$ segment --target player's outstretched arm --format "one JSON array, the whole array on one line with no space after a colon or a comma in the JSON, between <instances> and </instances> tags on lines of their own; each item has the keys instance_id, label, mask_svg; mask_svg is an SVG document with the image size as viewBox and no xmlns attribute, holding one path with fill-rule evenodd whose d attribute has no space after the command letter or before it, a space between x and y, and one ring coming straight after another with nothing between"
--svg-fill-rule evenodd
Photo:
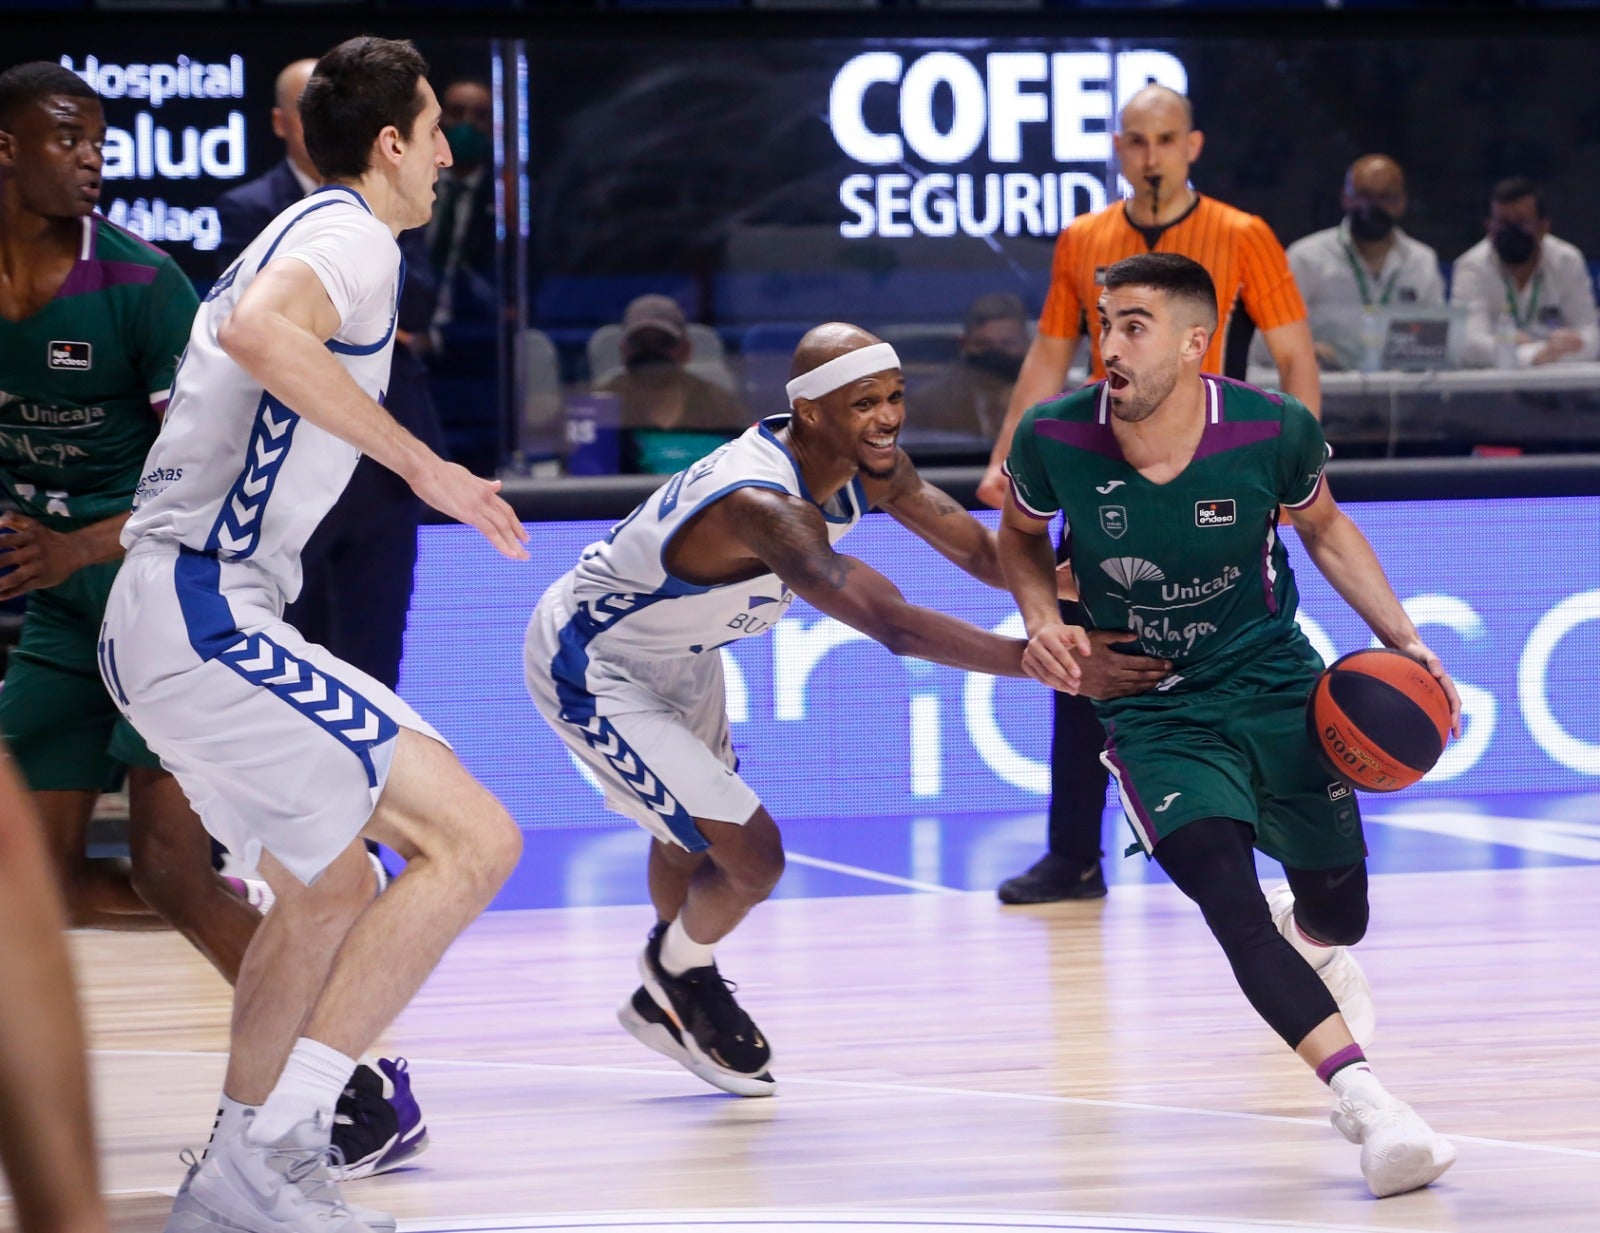
<instances>
[{"instance_id":1,"label":"player's outstretched arm","mask_svg":"<svg viewBox=\"0 0 1600 1233\"><path fill-rule=\"evenodd\" d=\"M887 481L863 480L870 504L885 511L954 564L978 580L1001 590L1006 585L999 563L995 535L949 495L925 480L906 454L900 450L893 475Z\"/></svg>"},{"instance_id":2,"label":"player's outstretched arm","mask_svg":"<svg viewBox=\"0 0 1600 1233\"><path fill-rule=\"evenodd\" d=\"M1317 568L1384 645L1407 654L1421 662L1440 681L1450 701L1453 733L1459 737L1461 704L1457 690L1436 654L1426 646L1391 586L1369 541L1351 519L1339 508L1323 480L1314 500L1303 509L1289 509L1290 519Z\"/></svg>"},{"instance_id":3,"label":"player's outstretched arm","mask_svg":"<svg viewBox=\"0 0 1600 1233\"><path fill-rule=\"evenodd\" d=\"M441 458L409 432L362 389L323 344L339 329L340 319L320 280L306 264L288 256L271 262L254 279L218 332L218 342L225 352L269 392L302 417L346 441L405 480L423 501L447 516L476 527L504 556L526 560L526 532L512 509L499 495L500 481L485 480Z\"/></svg>"},{"instance_id":4,"label":"player's outstretched arm","mask_svg":"<svg viewBox=\"0 0 1600 1233\"><path fill-rule=\"evenodd\" d=\"M772 490L746 489L739 494L738 516L728 521L745 548L769 567L790 588L821 611L870 636L895 653L992 675L1023 676L1023 641L1001 637L952 616L909 603L891 581L858 559L837 553L830 544L823 518L814 505Z\"/></svg>"}]
</instances>

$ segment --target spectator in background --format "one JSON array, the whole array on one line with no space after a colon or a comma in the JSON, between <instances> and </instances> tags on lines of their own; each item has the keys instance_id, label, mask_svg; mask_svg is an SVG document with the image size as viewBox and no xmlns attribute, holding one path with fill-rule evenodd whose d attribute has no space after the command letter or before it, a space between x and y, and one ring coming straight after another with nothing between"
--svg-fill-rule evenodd
<instances>
[{"instance_id":1,"label":"spectator in background","mask_svg":"<svg viewBox=\"0 0 1600 1233\"><path fill-rule=\"evenodd\" d=\"M625 473L672 474L744 431L749 419L741 401L728 389L687 369L693 349L683 309L669 296L649 293L635 298L624 311L620 347L623 369L596 387L618 397L621 432L620 469Z\"/></svg>"},{"instance_id":2,"label":"spectator in background","mask_svg":"<svg viewBox=\"0 0 1600 1233\"><path fill-rule=\"evenodd\" d=\"M1029 343L1028 314L1020 297L1010 293L989 293L974 300L966 315L957 360L946 370L912 391L908 398L907 437L912 440L921 432L964 434L992 442L1000 430Z\"/></svg>"},{"instance_id":3,"label":"spectator in background","mask_svg":"<svg viewBox=\"0 0 1600 1233\"><path fill-rule=\"evenodd\" d=\"M1469 310L1462 363L1476 367L1522 368L1564 360L1593 360L1600 352L1600 333L1593 285L1583 253L1573 245L1552 235L1541 187L1523 176L1501 180L1491 191L1485 238L1459 257L1453 268L1451 303Z\"/></svg>"},{"instance_id":4,"label":"spectator in background","mask_svg":"<svg viewBox=\"0 0 1600 1233\"><path fill-rule=\"evenodd\" d=\"M1345 216L1338 225L1303 237L1287 247L1287 257L1310 318L1318 361L1324 369L1355 369L1362 358L1361 316L1365 310L1411 305L1440 307L1445 303L1444 286L1435 250L1406 234L1398 225L1408 208L1404 174L1398 163L1384 154L1367 154L1352 163L1346 174L1340 201Z\"/></svg>"},{"instance_id":5,"label":"spectator in background","mask_svg":"<svg viewBox=\"0 0 1600 1233\"><path fill-rule=\"evenodd\" d=\"M1218 324L1201 365L1203 372L1222 372L1225 338L1235 305L1241 302L1265 337L1283 389L1320 415L1320 380L1305 310L1281 246L1265 221L1192 190L1189 174L1204 145L1187 98L1154 83L1136 92L1122 110L1113 143L1122 173L1135 195L1073 221L1058 236L1047 300L980 487L979 498L998 508L1004 506L1008 485L1003 469L1015 427L1027 409L1061 392L1085 327L1085 312L1094 313L1103 269L1126 257L1145 252L1175 252L1205 265L1218 292ZM1000 884L999 899L1012 905L1105 896L1100 847L1108 773L1098 759L1106 737L1089 699L1057 692L1054 699L1048 850L1030 869ZM1097 328L1089 334L1092 379L1105 380ZM1063 602L1063 619L1070 624L1086 623L1075 603ZM1060 562L1070 558L1070 534L1064 533L1057 552ZM1095 639L1122 640L1119 631L1095 631Z\"/></svg>"},{"instance_id":6,"label":"spectator in background","mask_svg":"<svg viewBox=\"0 0 1600 1233\"><path fill-rule=\"evenodd\" d=\"M488 84L475 78L451 82L441 94L441 128L450 147L452 164L439 172L433 216L426 230L426 264L438 288L436 305L428 330L414 342L419 354L428 360L450 456L480 476L498 471L502 444L498 409L501 403L500 356L503 317L499 287L493 97ZM408 272L416 267L408 253Z\"/></svg>"}]
</instances>

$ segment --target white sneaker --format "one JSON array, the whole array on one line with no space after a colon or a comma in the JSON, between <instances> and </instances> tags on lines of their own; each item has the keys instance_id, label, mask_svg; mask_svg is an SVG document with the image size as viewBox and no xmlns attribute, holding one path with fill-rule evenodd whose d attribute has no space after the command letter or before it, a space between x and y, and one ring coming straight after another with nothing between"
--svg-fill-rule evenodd
<instances>
[{"instance_id":1,"label":"white sneaker","mask_svg":"<svg viewBox=\"0 0 1600 1233\"><path fill-rule=\"evenodd\" d=\"M1434 1132L1410 1106L1383 1091L1374 1081L1370 1087L1350 1092L1340 1098L1330 1116L1331 1123L1349 1142L1361 1144L1360 1168L1372 1194L1379 1198L1406 1192L1431 1184L1455 1162L1457 1152L1449 1139Z\"/></svg>"},{"instance_id":2,"label":"white sneaker","mask_svg":"<svg viewBox=\"0 0 1600 1233\"><path fill-rule=\"evenodd\" d=\"M1323 949L1321 965L1311 964L1333 997L1355 1042L1364 1049L1369 1047L1375 1035L1376 1019L1371 989L1363 970L1347 946L1334 946ZM1274 924L1282 936L1295 946L1294 898L1292 890L1287 884L1281 884L1268 893L1267 900ZM1305 954L1300 946L1296 946L1297 953Z\"/></svg>"},{"instance_id":3,"label":"white sneaker","mask_svg":"<svg viewBox=\"0 0 1600 1233\"><path fill-rule=\"evenodd\" d=\"M192 1163L166 1224L166 1233L195 1233L220 1229L230 1233L374 1233L374 1229L394 1229L394 1220L383 1216L377 1226L362 1220L343 1199L327 1174L327 1128L308 1119L276 1143L260 1146L250 1142L247 1132L256 1114L247 1111L242 1130L212 1148L203 1161Z\"/></svg>"}]
</instances>

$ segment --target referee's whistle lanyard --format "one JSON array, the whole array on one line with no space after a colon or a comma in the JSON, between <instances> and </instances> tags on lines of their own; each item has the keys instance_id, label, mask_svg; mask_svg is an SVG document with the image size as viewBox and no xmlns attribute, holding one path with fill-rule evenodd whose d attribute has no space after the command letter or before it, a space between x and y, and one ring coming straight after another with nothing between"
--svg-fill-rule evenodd
<instances>
[{"instance_id":1,"label":"referee's whistle lanyard","mask_svg":"<svg viewBox=\"0 0 1600 1233\"><path fill-rule=\"evenodd\" d=\"M1525 331L1537 320L1538 304L1542 289L1543 273L1542 268L1533 275L1526 312L1519 311L1515 289L1511 280L1502 274L1502 281L1505 293L1507 310L1517 329Z\"/></svg>"},{"instance_id":2,"label":"referee's whistle lanyard","mask_svg":"<svg viewBox=\"0 0 1600 1233\"><path fill-rule=\"evenodd\" d=\"M1362 263L1347 243L1341 245L1357 284L1363 306L1367 308L1387 306L1393 295L1400 271L1398 265L1387 281L1382 286L1380 296L1375 302L1372 297L1372 288Z\"/></svg>"}]
</instances>

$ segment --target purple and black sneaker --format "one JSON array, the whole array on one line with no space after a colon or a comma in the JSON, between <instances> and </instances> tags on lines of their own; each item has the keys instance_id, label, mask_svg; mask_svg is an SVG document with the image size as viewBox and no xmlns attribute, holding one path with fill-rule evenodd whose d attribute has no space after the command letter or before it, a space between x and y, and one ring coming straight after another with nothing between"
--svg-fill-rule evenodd
<instances>
[{"instance_id":1,"label":"purple and black sneaker","mask_svg":"<svg viewBox=\"0 0 1600 1233\"><path fill-rule=\"evenodd\" d=\"M344 1163L329 1169L335 1181L354 1180L397 1169L407 1164L426 1148L429 1136L412 1091L406 1059L379 1059L374 1066L359 1064L335 1109L332 1143L342 1154Z\"/></svg>"}]
</instances>

